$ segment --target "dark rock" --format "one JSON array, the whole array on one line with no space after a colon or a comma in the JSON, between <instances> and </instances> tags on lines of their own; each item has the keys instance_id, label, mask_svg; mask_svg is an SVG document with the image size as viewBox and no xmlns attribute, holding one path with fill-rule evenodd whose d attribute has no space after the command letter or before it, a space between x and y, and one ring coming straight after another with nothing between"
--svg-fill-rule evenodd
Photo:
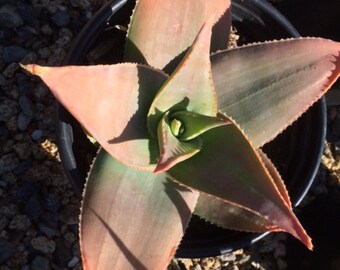
<instances>
[{"instance_id":1,"label":"dark rock","mask_svg":"<svg viewBox=\"0 0 340 270\"><path fill-rule=\"evenodd\" d=\"M79 258L81 257L80 246L79 242L77 242L73 244L72 247L72 252L74 256Z\"/></svg>"},{"instance_id":2,"label":"dark rock","mask_svg":"<svg viewBox=\"0 0 340 270\"><path fill-rule=\"evenodd\" d=\"M24 20L25 24L32 26L35 26L35 22L36 16L34 7L32 5L21 2L18 2L17 5L17 9L22 19Z\"/></svg>"},{"instance_id":3,"label":"dark rock","mask_svg":"<svg viewBox=\"0 0 340 270\"><path fill-rule=\"evenodd\" d=\"M1 45L8 46L12 44L12 40L15 36L15 31L12 29L5 27L0 27L0 43Z\"/></svg>"},{"instance_id":4,"label":"dark rock","mask_svg":"<svg viewBox=\"0 0 340 270\"><path fill-rule=\"evenodd\" d=\"M16 45L12 45L12 46L5 47L3 51L3 60L5 63L20 62L28 53L29 52L25 49Z\"/></svg>"},{"instance_id":5,"label":"dark rock","mask_svg":"<svg viewBox=\"0 0 340 270\"><path fill-rule=\"evenodd\" d=\"M7 137L9 134L8 128L6 126L0 125L0 137Z\"/></svg>"},{"instance_id":6,"label":"dark rock","mask_svg":"<svg viewBox=\"0 0 340 270\"><path fill-rule=\"evenodd\" d=\"M49 24L50 22L51 15L50 14L48 10L44 7L43 7L40 12L39 21L40 25L42 25Z\"/></svg>"},{"instance_id":7,"label":"dark rock","mask_svg":"<svg viewBox=\"0 0 340 270\"><path fill-rule=\"evenodd\" d=\"M48 270L50 269L49 260L45 257L38 255L33 260L31 264L31 270Z\"/></svg>"},{"instance_id":8,"label":"dark rock","mask_svg":"<svg viewBox=\"0 0 340 270\"><path fill-rule=\"evenodd\" d=\"M63 209L60 214L60 217L61 221L69 225L74 225L78 224L79 220L79 215L80 213L79 206L70 204L63 208Z\"/></svg>"},{"instance_id":9,"label":"dark rock","mask_svg":"<svg viewBox=\"0 0 340 270\"><path fill-rule=\"evenodd\" d=\"M41 129L38 129L34 130L31 134L31 138L36 141L40 140L41 139L43 135L43 131Z\"/></svg>"},{"instance_id":10,"label":"dark rock","mask_svg":"<svg viewBox=\"0 0 340 270\"><path fill-rule=\"evenodd\" d=\"M0 86L4 86L7 85L11 83L11 81L6 79L5 76L4 77L1 73L0 75Z\"/></svg>"},{"instance_id":11,"label":"dark rock","mask_svg":"<svg viewBox=\"0 0 340 270\"><path fill-rule=\"evenodd\" d=\"M32 45L35 40L34 36L35 37L37 33L30 28L31 27L23 27L19 30L21 31L18 31L16 40L17 44L22 44L26 46L27 47Z\"/></svg>"},{"instance_id":12,"label":"dark rock","mask_svg":"<svg viewBox=\"0 0 340 270\"><path fill-rule=\"evenodd\" d=\"M0 25L3 26L11 28L14 28L20 26L24 24L24 21L21 17L16 7L10 4L4 4L0 9Z\"/></svg>"},{"instance_id":13,"label":"dark rock","mask_svg":"<svg viewBox=\"0 0 340 270\"><path fill-rule=\"evenodd\" d=\"M67 11L68 10L58 9L55 13L51 18L52 20L56 26L63 27L68 25L70 21L70 16Z\"/></svg>"},{"instance_id":14,"label":"dark rock","mask_svg":"<svg viewBox=\"0 0 340 270\"><path fill-rule=\"evenodd\" d=\"M25 115L33 117L35 112L35 108L34 104L26 95L22 95L19 99L19 104L22 111ZM31 85L29 82L29 86ZM32 89L31 87L30 89Z\"/></svg>"},{"instance_id":15,"label":"dark rock","mask_svg":"<svg viewBox=\"0 0 340 270\"><path fill-rule=\"evenodd\" d=\"M59 231L59 218L57 214L50 213L46 213L40 217L38 225L39 230L45 234L46 236L50 238L57 235Z\"/></svg>"},{"instance_id":16,"label":"dark rock","mask_svg":"<svg viewBox=\"0 0 340 270\"><path fill-rule=\"evenodd\" d=\"M14 254L15 250L15 246L11 243L7 241L4 239L0 238L0 264L4 263L4 262Z\"/></svg>"},{"instance_id":17,"label":"dark rock","mask_svg":"<svg viewBox=\"0 0 340 270\"><path fill-rule=\"evenodd\" d=\"M8 98L0 103L0 121L2 121L7 122L10 118L14 116L18 113L18 109L17 102Z\"/></svg>"},{"instance_id":18,"label":"dark rock","mask_svg":"<svg viewBox=\"0 0 340 270\"><path fill-rule=\"evenodd\" d=\"M43 205L45 209L46 210L53 213L59 212L58 211L60 207L60 204L57 197L54 194L48 193L43 196Z\"/></svg>"},{"instance_id":19,"label":"dark rock","mask_svg":"<svg viewBox=\"0 0 340 270\"><path fill-rule=\"evenodd\" d=\"M8 78L12 78L16 72L20 67L18 63L14 62L13 62L9 64L8 64L5 69L4 69L2 74L6 77Z\"/></svg>"},{"instance_id":20,"label":"dark rock","mask_svg":"<svg viewBox=\"0 0 340 270\"><path fill-rule=\"evenodd\" d=\"M9 221L9 219L7 217L3 216L1 216L0 219L0 231L4 230L7 225L8 225Z\"/></svg>"},{"instance_id":21,"label":"dark rock","mask_svg":"<svg viewBox=\"0 0 340 270\"><path fill-rule=\"evenodd\" d=\"M19 164L19 160L15 154L14 153L10 153L5 155L4 154L1 158L0 156L0 175L6 173L10 172Z\"/></svg>"},{"instance_id":22,"label":"dark rock","mask_svg":"<svg viewBox=\"0 0 340 270\"><path fill-rule=\"evenodd\" d=\"M24 173L32 166L33 162L31 158L29 158L21 162L14 168L13 173L17 175L23 174Z\"/></svg>"},{"instance_id":23,"label":"dark rock","mask_svg":"<svg viewBox=\"0 0 340 270\"><path fill-rule=\"evenodd\" d=\"M67 267L68 263L72 258L72 251L66 246L64 240L61 238L59 238L55 240L56 244L56 248L53 254L54 262L60 267Z\"/></svg>"},{"instance_id":24,"label":"dark rock","mask_svg":"<svg viewBox=\"0 0 340 270\"><path fill-rule=\"evenodd\" d=\"M24 131L26 130L28 126L31 122L33 118L33 116L25 115L25 114L21 112L18 117L18 121L17 124L18 128L20 131Z\"/></svg>"},{"instance_id":25,"label":"dark rock","mask_svg":"<svg viewBox=\"0 0 340 270\"><path fill-rule=\"evenodd\" d=\"M41 187L39 183L40 182L27 182L18 187L16 194L16 198L17 198L20 200L26 200L30 197L36 193L40 191Z\"/></svg>"},{"instance_id":26,"label":"dark rock","mask_svg":"<svg viewBox=\"0 0 340 270\"><path fill-rule=\"evenodd\" d=\"M25 212L28 217L32 220L37 219L43 212L41 205L40 199L38 195L37 194L33 194L29 199L26 204L25 207Z\"/></svg>"}]
</instances>

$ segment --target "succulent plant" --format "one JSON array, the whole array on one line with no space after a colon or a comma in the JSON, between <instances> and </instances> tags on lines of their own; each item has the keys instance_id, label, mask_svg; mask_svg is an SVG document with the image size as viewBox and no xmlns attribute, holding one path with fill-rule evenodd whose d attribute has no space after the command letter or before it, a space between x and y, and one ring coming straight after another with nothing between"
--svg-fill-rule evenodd
<instances>
[{"instance_id":1,"label":"succulent plant","mask_svg":"<svg viewBox=\"0 0 340 270\"><path fill-rule=\"evenodd\" d=\"M174 255L193 212L211 223L227 228L255 232L289 232L312 250L311 240L294 214L287 190L276 167L261 150L262 146L273 139L295 120L326 92L340 75L340 43L320 38L303 38L257 43L235 48L227 48L230 26L230 0L176 0L170 1L138 0L133 12L126 39L125 63L110 65L47 67L32 64L23 66L28 71L41 77L57 98L101 145L88 177L85 188L80 221L80 239L84 269L164 269Z\"/></svg>"}]
</instances>

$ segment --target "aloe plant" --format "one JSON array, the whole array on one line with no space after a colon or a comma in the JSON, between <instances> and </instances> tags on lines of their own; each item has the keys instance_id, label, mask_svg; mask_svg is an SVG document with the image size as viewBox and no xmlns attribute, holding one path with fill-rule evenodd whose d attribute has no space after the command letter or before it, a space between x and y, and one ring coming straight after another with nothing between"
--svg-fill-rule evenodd
<instances>
[{"instance_id":1,"label":"aloe plant","mask_svg":"<svg viewBox=\"0 0 340 270\"><path fill-rule=\"evenodd\" d=\"M84 269L164 269L174 255L193 212L210 222L226 228L253 232L284 231L293 235L309 248L313 248L311 240L294 214L287 190L276 167L261 150L262 146L271 140L291 124L329 89L340 75L340 43L319 38L300 38L252 44L235 48L227 48L230 25L230 0L176 0L170 1L138 0L133 12L126 39L125 63L110 65L47 67L32 64L22 66L31 73L40 76L58 100L70 111L101 146L90 171L85 188L80 219L80 241Z\"/></svg>"}]
</instances>

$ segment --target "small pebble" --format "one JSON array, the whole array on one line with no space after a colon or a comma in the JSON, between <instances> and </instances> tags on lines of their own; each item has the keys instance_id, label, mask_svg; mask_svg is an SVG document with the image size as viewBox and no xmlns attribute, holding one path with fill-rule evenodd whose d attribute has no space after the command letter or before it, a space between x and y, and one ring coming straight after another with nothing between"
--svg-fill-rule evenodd
<instances>
[{"instance_id":1,"label":"small pebble","mask_svg":"<svg viewBox=\"0 0 340 270\"><path fill-rule=\"evenodd\" d=\"M15 230L21 230L23 231L27 229L31 224L31 223L27 216L25 215L18 215L14 216L9 225L9 228Z\"/></svg>"},{"instance_id":2,"label":"small pebble","mask_svg":"<svg viewBox=\"0 0 340 270\"><path fill-rule=\"evenodd\" d=\"M19 110L19 108L16 101L9 99L4 99L0 104L0 121L4 121L5 122L9 120L9 119L17 114Z\"/></svg>"},{"instance_id":3,"label":"small pebble","mask_svg":"<svg viewBox=\"0 0 340 270\"><path fill-rule=\"evenodd\" d=\"M31 133L31 138L36 141L40 140L41 138L42 140L43 132L41 129L37 129L35 130Z\"/></svg>"},{"instance_id":4,"label":"small pebble","mask_svg":"<svg viewBox=\"0 0 340 270\"><path fill-rule=\"evenodd\" d=\"M11 243L4 239L0 238L0 264L4 263L5 261L13 255L14 255L15 251L15 246Z\"/></svg>"},{"instance_id":5,"label":"small pebble","mask_svg":"<svg viewBox=\"0 0 340 270\"><path fill-rule=\"evenodd\" d=\"M21 47L16 45L11 45L13 46L6 47L4 48L3 53L3 59L4 63L20 62L28 53L29 52L25 49Z\"/></svg>"},{"instance_id":6,"label":"small pebble","mask_svg":"<svg viewBox=\"0 0 340 270\"><path fill-rule=\"evenodd\" d=\"M49 260L45 257L41 257L43 256L37 255L33 260L31 264L31 270L48 270L50 269Z\"/></svg>"},{"instance_id":7,"label":"small pebble","mask_svg":"<svg viewBox=\"0 0 340 270\"><path fill-rule=\"evenodd\" d=\"M11 28L14 28L20 26L24 24L24 21L20 15L17 9L14 5L6 4L1 7L0 5L0 25L3 26Z\"/></svg>"},{"instance_id":8,"label":"small pebble","mask_svg":"<svg viewBox=\"0 0 340 270\"><path fill-rule=\"evenodd\" d=\"M72 268L79 262L79 258L78 257L74 257L68 262L67 266L70 268Z\"/></svg>"},{"instance_id":9,"label":"small pebble","mask_svg":"<svg viewBox=\"0 0 340 270\"><path fill-rule=\"evenodd\" d=\"M7 79L13 78L14 75L19 68L19 67L18 63L14 62L9 64L8 64L6 68L4 69L2 74L7 78L9 78Z\"/></svg>"},{"instance_id":10,"label":"small pebble","mask_svg":"<svg viewBox=\"0 0 340 270\"><path fill-rule=\"evenodd\" d=\"M11 172L12 170L16 168L16 167L19 163L19 160L17 156L13 153L8 153L10 154L6 154L0 157L0 175L3 174Z\"/></svg>"},{"instance_id":11,"label":"small pebble","mask_svg":"<svg viewBox=\"0 0 340 270\"><path fill-rule=\"evenodd\" d=\"M69 24L70 20L70 17L67 11L67 10L62 9L58 9L55 13L51 18L55 25L60 26L58 27L63 27Z\"/></svg>"},{"instance_id":12,"label":"small pebble","mask_svg":"<svg viewBox=\"0 0 340 270\"><path fill-rule=\"evenodd\" d=\"M32 239L31 242L32 247L36 250L41 252L45 254L53 253L56 247L56 243L52 240L49 240L47 237L43 236L39 236L37 237Z\"/></svg>"}]
</instances>

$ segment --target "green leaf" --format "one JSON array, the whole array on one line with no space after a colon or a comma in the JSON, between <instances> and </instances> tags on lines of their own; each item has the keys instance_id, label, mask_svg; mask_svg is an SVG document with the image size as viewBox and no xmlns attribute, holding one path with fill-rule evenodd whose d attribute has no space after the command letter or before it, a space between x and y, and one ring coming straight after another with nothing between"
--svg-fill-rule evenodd
<instances>
[{"instance_id":1,"label":"green leaf","mask_svg":"<svg viewBox=\"0 0 340 270\"><path fill-rule=\"evenodd\" d=\"M167 76L161 72L141 65L127 63L114 65L80 66L54 67L43 67L35 65L28 65L24 67L33 74L40 76L61 103L100 144L103 148L118 160L129 166L147 170L154 170L157 161L158 151L157 142L149 137L146 120L148 111L154 97L161 86L166 81Z\"/></svg>"},{"instance_id":2,"label":"green leaf","mask_svg":"<svg viewBox=\"0 0 340 270\"><path fill-rule=\"evenodd\" d=\"M173 179L194 189L207 194L215 196L230 203L249 210L261 216L279 228L290 233L304 243L308 248L312 248L311 240L309 238L289 206L282 197L269 173L260 159L257 153L236 125L227 125L212 129L201 135L203 142L201 151L194 156L172 167L167 173Z\"/></svg>"},{"instance_id":3,"label":"green leaf","mask_svg":"<svg viewBox=\"0 0 340 270\"><path fill-rule=\"evenodd\" d=\"M191 48L181 63L162 87L157 94L151 105L148 115L148 125L150 132L154 132L162 115L169 110L172 112L177 111L183 111L187 110L192 112L210 116L216 116L217 112L217 104L215 91L211 76L209 53L211 30L211 18L203 26Z\"/></svg>"},{"instance_id":4,"label":"green leaf","mask_svg":"<svg viewBox=\"0 0 340 270\"><path fill-rule=\"evenodd\" d=\"M163 116L158 126L158 140L160 152L159 157L160 157L156 168L154 172L157 173L163 172L167 170L176 164L195 155L200 150L201 146L201 142L198 138L194 140L187 142L180 141L173 133L169 119L169 111L163 115Z\"/></svg>"},{"instance_id":5,"label":"green leaf","mask_svg":"<svg viewBox=\"0 0 340 270\"><path fill-rule=\"evenodd\" d=\"M173 256L187 226L198 197L198 193L185 188L167 180L164 174L155 175L149 172L135 170L125 166L108 155L105 151L101 150L98 154L89 176L85 190L81 214L80 229L80 235L81 247L84 269L98 270L109 269L138 269L142 270L157 269L165 269Z\"/></svg>"},{"instance_id":6,"label":"green leaf","mask_svg":"<svg viewBox=\"0 0 340 270\"><path fill-rule=\"evenodd\" d=\"M318 38L301 38L254 44L220 52L212 56L212 72L218 98L218 108L227 115L233 118L243 129L256 148L260 147L267 142L271 140L299 117L303 112L323 95L336 80L339 76L340 70L340 43Z\"/></svg>"},{"instance_id":7,"label":"green leaf","mask_svg":"<svg viewBox=\"0 0 340 270\"><path fill-rule=\"evenodd\" d=\"M183 141L191 140L197 137L207 131L211 129L219 126L226 125L230 124L232 122L222 117L212 117L199 114L187 111L178 111L170 115L172 119L177 120L182 124L181 126L182 132L177 136Z\"/></svg>"},{"instance_id":8,"label":"green leaf","mask_svg":"<svg viewBox=\"0 0 340 270\"><path fill-rule=\"evenodd\" d=\"M217 0L213 1L199 0L190 0L186 1L180 0L165 1L145 0L139 0L133 13L128 32L125 53L125 60L132 62L137 62L147 64L159 69L166 69L170 74L182 59L186 50L190 47L203 23L213 14L214 18L213 21L218 22L214 28L212 50L226 48L229 39L230 23L230 0Z\"/></svg>"}]
</instances>

